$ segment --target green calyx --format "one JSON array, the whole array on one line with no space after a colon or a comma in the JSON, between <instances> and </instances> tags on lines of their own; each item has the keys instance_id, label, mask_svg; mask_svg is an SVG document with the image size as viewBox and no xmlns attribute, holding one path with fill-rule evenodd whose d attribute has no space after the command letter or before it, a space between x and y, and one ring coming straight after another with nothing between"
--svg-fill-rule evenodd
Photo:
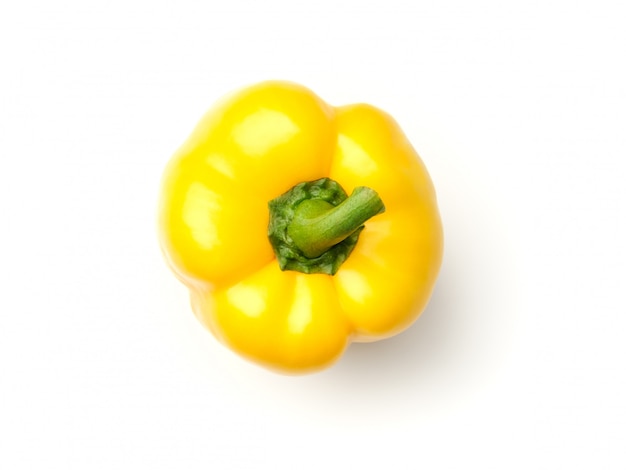
<instances>
[{"instance_id":1,"label":"green calyx","mask_svg":"<svg viewBox=\"0 0 626 470\"><path fill-rule=\"evenodd\" d=\"M328 178L323 178L315 181L300 183L282 195L269 202L270 219L268 231L268 236L282 270L291 270L307 273L316 273L335 274L341 265L348 257L354 248L365 221L385 210L383 202L375 191L366 187L357 187L349 197L338 183Z\"/></svg>"}]
</instances>

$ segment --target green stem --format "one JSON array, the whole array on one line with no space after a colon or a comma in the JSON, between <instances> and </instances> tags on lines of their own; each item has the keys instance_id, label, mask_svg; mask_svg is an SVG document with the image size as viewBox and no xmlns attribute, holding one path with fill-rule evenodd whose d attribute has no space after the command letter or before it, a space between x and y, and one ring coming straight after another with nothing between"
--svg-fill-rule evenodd
<instances>
[{"instance_id":1,"label":"green stem","mask_svg":"<svg viewBox=\"0 0 626 470\"><path fill-rule=\"evenodd\" d=\"M322 200L312 199L303 201L296 207L294 217L289 226L287 231L294 243L307 258L316 258L348 237L362 226L366 220L384 211L385 209L383 202L375 191L367 187L357 187L350 196L336 207Z\"/></svg>"}]
</instances>

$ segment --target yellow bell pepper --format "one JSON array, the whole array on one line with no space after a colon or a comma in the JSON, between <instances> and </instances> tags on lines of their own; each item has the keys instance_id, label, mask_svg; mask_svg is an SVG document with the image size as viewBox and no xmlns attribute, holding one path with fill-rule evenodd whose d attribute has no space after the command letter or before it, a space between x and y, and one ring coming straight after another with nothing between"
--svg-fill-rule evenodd
<instances>
[{"instance_id":1,"label":"yellow bell pepper","mask_svg":"<svg viewBox=\"0 0 626 470\"><path fill-rule=\"evenodd\" d=\"M390 337L408 328L425 308L434 286L443 255L442 229L433 186L424 164L392 117L368 104L331 107L308 89L296 84L276 81L260 83L227 96L202 118L195 130L169 163L164 174L159 211L160 244L167 261L179 279L190 289L192 309L197 317L220 341L250 360L279 372L298 373L320 370L337 360L350 342L368 342Z\"/></svg>"}]
</instances>

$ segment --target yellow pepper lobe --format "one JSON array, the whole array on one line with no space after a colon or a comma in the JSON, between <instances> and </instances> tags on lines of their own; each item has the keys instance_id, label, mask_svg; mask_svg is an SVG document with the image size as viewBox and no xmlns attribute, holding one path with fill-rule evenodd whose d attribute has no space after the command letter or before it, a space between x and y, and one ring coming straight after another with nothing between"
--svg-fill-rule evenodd
<instances>
[{"instance_id":1,"label":"yellow pepper lobe","mask_svg":"<svg viewBox=\"0 0 626 470\"><path fill-rule=\"evenodd\" d=\"M159 212L159 235L163 254L179 279L189 287L195 315L219 340L245 358L277 372L304 373L323 369L336 361L351 341L372 341L388 337L410 326L424 309L433 289L442 259L443 238L434 189L427 170L396 122L387 114L369 105L331 107L305 87L285 82L264 82L231 94L207 113L167 166L163 179ZM304 186L311 197L290 199L285 194ZM277 216L271 212L286 199L291 203ZM350 204L365 208L358 217L351 217ZM334 184L340 189L333 196L319 197ZM276 244L272 229L278 225L282 244ZM292 270L297 262L305 268Z\"/></svg>"}]
</instances>

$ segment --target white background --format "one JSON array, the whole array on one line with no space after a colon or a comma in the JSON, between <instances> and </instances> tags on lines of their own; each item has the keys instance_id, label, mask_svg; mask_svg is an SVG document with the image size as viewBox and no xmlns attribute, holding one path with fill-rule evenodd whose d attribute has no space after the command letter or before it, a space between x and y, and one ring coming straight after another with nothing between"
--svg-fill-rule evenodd
<instances>
[{"instance_id":1,"label":"white background","mask_svg":"<svg viewBox=\"0 0 626 470\"><path fill-rule=\"evenodd\" d=\"M464 468L474 464L484 469L626 468L626 254L625 31L622 13L610 1L329 1L108 1L2 2L0 16L0 469L129 469ZM437 189L446 233L446 254L440 278L429 308L408 332L382 343L352 346L334 368L315 375L288 378L248 364L217 343L192 317L185 290L164 266L156 241L155 218L159 181L165 164L212 102L235 88L272 77L300 82L334 105L366 100L395 115L428 166Z\"/></svg>"}]
</instances>

